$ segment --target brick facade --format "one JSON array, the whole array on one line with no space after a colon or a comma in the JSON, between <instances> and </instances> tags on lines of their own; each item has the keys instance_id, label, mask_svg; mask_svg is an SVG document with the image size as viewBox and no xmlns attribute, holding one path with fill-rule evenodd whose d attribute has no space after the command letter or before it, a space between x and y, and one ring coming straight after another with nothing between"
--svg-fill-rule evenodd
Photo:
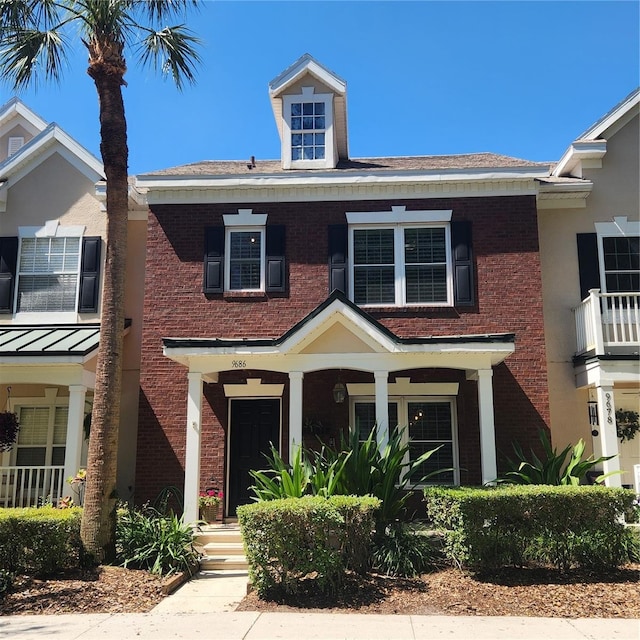
<instances>
[{"instance_id":1,"label":"brick facade","mask_svg":"<svg viewBox=\"0 0 640 640\"><path fill-rule=\"evenodd\" d=\"M186 369L162 355L163 337L252 338L273 338L281 336L328 297L328 224L346 224L345 211L388 211L392 205L406 205L407 210L452 209L452 221L472 221L476 295L473 307L443 308L381 308L370 315L401 337L497 333L515 333L515 352L493 371L497 451L510 453L513 438L527 448L536 444L538 428L547 428L549 415L535 196L454 198L448 199L208 205L152 205L148 227L136 489L136 500L153 499L165 485L183 485L187 386ZM240 208L268 214L268 223L286 226L286 258L288 285L286 293L243 296L202 294L204 228L223 224L222 215L236 213ZM260 376L264 383L285 383L282 401L283 441L288 439L288 377L280 372L248 371L221 372L218 384L204 384L202 420L201 486L224 485L226 433L228 404L221 384ZM457 381L460 385L457 405L459 453L462 483L480 483L478 408L476 383L465 379L464 371L431 369L408 372L412 381ZM348 405L327 404L336 372L318 372L304 376L305 415L316 414L329 425L348 425ZM354 371L344 376L344 381L373 382L373 375ZM305 433L307 443L314 435Z\"/></svg>"}]
</instances>

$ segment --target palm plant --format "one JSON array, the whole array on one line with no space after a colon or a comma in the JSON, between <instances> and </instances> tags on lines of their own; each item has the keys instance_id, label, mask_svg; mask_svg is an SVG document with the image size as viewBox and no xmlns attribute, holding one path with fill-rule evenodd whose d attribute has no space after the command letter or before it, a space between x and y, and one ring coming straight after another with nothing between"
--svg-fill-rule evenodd
<instances>
[{"instance_id":1,"label":"palm plant","mask_svg":"<svg viewBox=\"0 0 640 640\"><path fill-rule=\"evenodd\" d=\"M128 160L127 131L122 91L126 70L125 49L135 45L140 64L154 67L173 79L179 88L195 79L194 71L199 59L197 51L198 41L183 24L161 27L165 20L176 18L198 0L0 0L0 69L4 78L18 90L42 79L60 81L71 45L79 43L85 47L89 56L87 73L93 80L98 93L101 151L106 181L107 243L103 290L100 338L87 469L88 473L81 533L85 548L99 562L113 559L115 534L116 465L120 403L124 316L124 283L126 256L128 198Z\"/></svg>"},{"instance_id":2,"label":"palm plant","mask_svg":"<svg viewBox=\"0 0 640 640\"><path fill-rule=\"evenodd\" d=\"M585 443L581 438L576 445L569 444L560 452L553 448L545 431L540 431L539 437L542 444L544 455L539 458L532 449L529 456L525 455L519 443L514 443L513 448L516 455L515 459L505 458L509 470L497 481L503 483L524 484L559 485L579 485L593 468L615 456L588 457L584 460ZM618 471L597 476L596 482L600 482Z\"/></svg>"}]
</instances>

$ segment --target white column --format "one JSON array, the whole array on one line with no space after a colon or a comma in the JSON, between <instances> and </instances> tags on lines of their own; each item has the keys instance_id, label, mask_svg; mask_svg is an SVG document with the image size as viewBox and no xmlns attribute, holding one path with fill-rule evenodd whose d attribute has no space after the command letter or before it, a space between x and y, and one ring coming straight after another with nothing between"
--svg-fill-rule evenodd
<instances>
[{"instance_id":1,"label":"white column","mask_svg":"<svg viewBox=\"0 0 640 640\"><path fill-rule=\"evenodd\" d=\"M497 477L497 465L495 431L494 410L492 380L493 373L492 369L482 369L477 371L478 398L479 412L480 440L482 484L493 483Z\"/></svg>"},{"instance_id":2,"label":"white column","mask_svg":"<svg viewBox=\"0 0 640 640\"><path fill-rule=\"evenodd\" d=\"M303 418L303 372L297 371L291 371L289 374L289 432L288 455L288 461L292 460L296 447L302 446L303 442L302 426Z\"/></svg>"},{"instance_id":3,"label":"white column","mask_svg":"<svg viewBox=\"0 0 640 640\"><path fill-rule=\"evenodd\" d=\"M65 482L63 491L68 495L71 495L71 489L67 481L75 476L80 467L81 461L82 446L84 439L84 410L87 387L82 385L69 385L69 401L67 427L65 449L65 462L63 476Z\"/></svg>"},{"instance_id":4,"label":"white column","mask_svg":"<svg viewBox=\"0 0 640 640\"><path fill-rule=\"evenodd\" d=\"M188 381L185 462L184 498L184 522L189 523L195 523L199 518L198 498L200 489L200 465L201 431L202 381L202 374L198 372L191 372L187 373Z\"/></svg>"},{"instance_id":5,"label":"white column","mask_svg":"<svg viewBox=\"0 0 640 640\"><path fill-rule=\"evenodd\" d=\"M599 434L598 436L601 447L602 456L616 456L611 459L603 462L603 472L605 473L620 471L619 449L616 428L614 396L613 384L602 380L596 387L599 421L598 430ZM620 487L622 482L622 477L620 473L616 473L604 480L606 486Z\"/></svg>"},{"instance_id":6,"label":"white column","mask_svg":"<svg viewBox=\"0 0 640 640\"><path fill-rule=\"evenodd\" d=\"M381 452L388 444L389 436L389 420L388 397L388 371L374 371L375 385L375 402L376 430L378 447Z\"/></svg>"}]
</instances>

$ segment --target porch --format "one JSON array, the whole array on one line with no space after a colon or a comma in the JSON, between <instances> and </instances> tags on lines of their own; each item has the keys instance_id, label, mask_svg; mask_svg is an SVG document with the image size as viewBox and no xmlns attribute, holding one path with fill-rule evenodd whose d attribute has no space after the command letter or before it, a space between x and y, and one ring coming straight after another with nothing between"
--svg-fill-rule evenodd
<instances>
[{"instance_id":1,"label":"porch","mask_svg":"<svg viewBox=\"0 0 640 640\"><path fill-rule=\"evenodd\" d=\"M615 353L621 354L626 353L630 354L637 353L640 346L640 294L636 292L616 293L611 294L601 293L599 289L590 289L588 297L573 309L576 329L576 356L590 353L596 356Z\"/></svg>"},{"instance_id":2,"label":"porch","mask_svg":"<svg viewBox=\"0 0 640 640\"><path fill-rule=\"evenodd\" d=\"M11 508L36 507L46 504L58 505L60 499L71 493L65 485L64 466L8 466L0 468L0 508Z\"/></svg>"}]
</instances>

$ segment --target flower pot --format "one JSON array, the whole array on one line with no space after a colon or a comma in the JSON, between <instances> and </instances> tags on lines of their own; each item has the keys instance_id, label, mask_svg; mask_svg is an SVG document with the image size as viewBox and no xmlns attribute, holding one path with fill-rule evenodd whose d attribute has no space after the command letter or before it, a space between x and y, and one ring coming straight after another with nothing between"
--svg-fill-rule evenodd
<instances>
[{"instance_id":1,"label":"flower pot","mask_svg":"<svg viewBox=\"0 0 640 640\"><path fill-rule=\"evenodd\" d=\"M200 507L200 515L201 519L209 523L215 522L217 520L219 505L214 505Z\"/></svg>"}]
</instances>

